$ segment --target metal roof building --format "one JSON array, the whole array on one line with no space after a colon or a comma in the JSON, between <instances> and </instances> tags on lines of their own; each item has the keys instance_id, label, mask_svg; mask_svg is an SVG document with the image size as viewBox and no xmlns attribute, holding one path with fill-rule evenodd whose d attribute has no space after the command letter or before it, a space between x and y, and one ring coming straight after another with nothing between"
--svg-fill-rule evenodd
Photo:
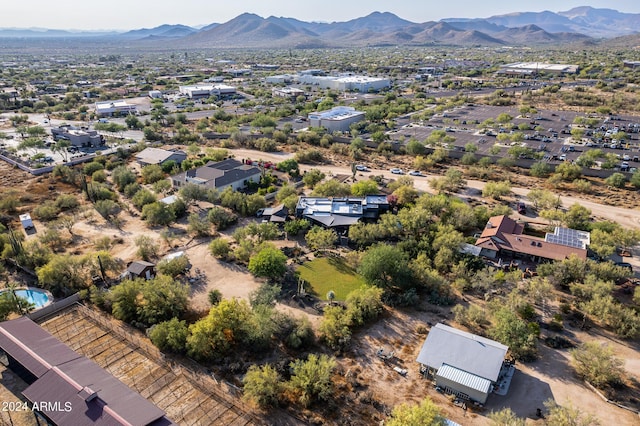
<instances>
[{"instance_id":1,"label":"metal roof building","mask_svg":"<svg viewBox=\"0 0 640 426\"><path fill-rule=\"evenodd\" d=\"M498 342L438 323L431 329L416 360L425 367L435 371L436 385L459 395L481 403L485 403L494 383L498 381L500 373L508 347Z\"/></svg>"},{"instance_id":2,"label":"metal roof building","mask_svg":"<svg viewBox=\"0 0 640 426\"><path fill-rule=\"evenodd\" d=\"M387 212L390 208L389 203L385 195L368 195L364 197L329 198L321 197L309 197L303 196L299 198L296 208L296 217L309 219L313 222L328 228L348 227L358 222L362 219L377 220L381 214Z\"/></svg>"},{"instance_id":3,"label":"metal roof building","mask_svg":"<svg viewBox=\"0 0 640 426\"><path fill-rule=\"evenodd\" d=\"M308 114L309 123L311 127L325 127L329 132L338 131L348 131L351 124L361 121L365 119L365 113L361 111L356 111L354 107L338 106L326 111L316 112Z\"/></svg>"},{"instance_id":4,"label":"metal roof building","mask_svg":"<svg viewBox=\"0 0 640 426\"><path fill-rule=\"evenodd\" d=\"M136 161L142 166L154 164L161 164L168 161L174 161L178 164L180 164L187 158L187 154L180 150L167 150L158 148L148 147L135 155Z\"/></svg>"},{"instance_id":5,"label":"metal roof building","mask_svg":"<svg viewBox=\"0 0 640 426\"><path fill-rule=\"evenodd\" d=\"M95 363L74 351L27 317L22 317L17 319L0 323L0 348L6 355L9 367L30 385L22 392L38 413L53 425L135 425L139 426L148 425L158 426L176 424L167 418L162 410L129 388Z\"/></svg>"}]
</instances>

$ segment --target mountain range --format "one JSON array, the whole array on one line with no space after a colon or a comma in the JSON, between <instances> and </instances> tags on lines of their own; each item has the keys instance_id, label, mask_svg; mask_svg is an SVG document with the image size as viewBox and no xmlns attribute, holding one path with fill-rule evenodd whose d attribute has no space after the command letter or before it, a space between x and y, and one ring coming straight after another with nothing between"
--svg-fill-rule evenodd
<instances>
[{"instance_id":1,"label":"mountain range","mask_svg":"<svg viewBox=\"0 0 640 426\"><path fill-rule=\"evenodd\" d=\"M265 18L249 13L244 13L224 23L212 23L199 29L182 25L163 25L148 29L139 29L126 32L87 32L39 29L0 29L0 38L74 38L89 37L93 39L118 40L131 44L143 44L149 47L160 46L171 48L305 48L412 45L416 46L435 45L492 46L536 45L578 43L595 43L602 39L633 35L640 26L640 14L625 13L610 9L598 9L584 6L561 12L523 12L473 19L451 18L421 23L411 22L388 12L375 12L366 16L343 22L320 23L273 16Z\"/></svg>"}]
</instances>

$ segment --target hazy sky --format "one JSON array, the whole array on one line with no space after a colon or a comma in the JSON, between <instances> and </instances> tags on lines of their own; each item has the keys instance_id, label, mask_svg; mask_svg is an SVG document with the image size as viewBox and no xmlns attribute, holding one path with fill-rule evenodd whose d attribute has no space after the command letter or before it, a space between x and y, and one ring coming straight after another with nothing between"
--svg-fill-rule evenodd
<instances>
[{"instance_id":1,"label":"hazy sky","mask_svg":"<svg viewBox=\"0 0 640 426\"><path fill-rule=\"evenodd\" d=\"M343 21L363 16L375 11L387 11L414 22L434 21L451 17L487 17L492 15L526 11L565 11L577 6L590 6L598 8L610 8L629 13L640 13L640 0L540 0L536 1L500 0L337 0L125 0L90 1L82 0L3 0L0 6L0 28L20 28L39 27L59 29L127 29L149 28L164 24L204 25L225 22L244 12L255 13L263 17L274 16L291 17L307 21Z\"/></svg>"}]
</instances>

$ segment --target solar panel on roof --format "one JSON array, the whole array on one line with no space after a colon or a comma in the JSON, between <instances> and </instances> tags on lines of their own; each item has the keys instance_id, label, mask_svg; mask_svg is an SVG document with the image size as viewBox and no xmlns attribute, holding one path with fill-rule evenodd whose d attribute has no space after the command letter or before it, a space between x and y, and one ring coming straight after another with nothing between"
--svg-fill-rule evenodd
<instances>
[{"instance_id":1,"label":"solar panel on roof","mask_svg":"<svg viewBox=\"0 0 640 426\"><path fill-rule=\"evenodd\" d=\"M584 249L589 240L589 235L588 233L572 229L560 227L556 227L554 234L548 233L545 237L545 241L570 247Z\"/></svg>"}]
</instances>

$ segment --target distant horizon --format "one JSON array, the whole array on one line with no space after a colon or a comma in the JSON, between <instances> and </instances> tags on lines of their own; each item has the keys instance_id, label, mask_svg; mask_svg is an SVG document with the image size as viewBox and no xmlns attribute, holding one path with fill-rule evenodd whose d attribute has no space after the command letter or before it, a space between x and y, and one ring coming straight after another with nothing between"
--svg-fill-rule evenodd
<instances>
[{"instance_id":1,"label":"distant horizon","mask_svg":"<svg viewBox=\"0 0 640 426\"><path fill-rule=\"evenodd\" d=\"M123 32L166 25L182 25L198 28L215 23L224 23L244 13L252 13L265 18L271 16L297 19L302 21L323 23L342 22L366 16L374 12L390 12L405 20L417 23L459 18L463 19L484 18L521 12L534 12L551 11L557 13L584 6L600 9L612 9L624 13L640 13L640 3L635 0L572 0L560 2L548 0L540 0L534 4L499 0L491 0L469 4L466 0L458 0L437 4L416 4L414 0L398 0L391 2L384 0L369 0L366 5L327 0L321 3L301 0L297 2L282 0L272 0L268 2L257 0L237 0L231 4L203 4L198 0L183 0L178 4L164 0L138 0L134 1L114 0L98 5L79 4L74 0L57 0L53 6L49 0L26 0L3 5L3 12L0 16L0 28L12 30L61 30L75 32Z\"/></svg>"}]
</instances>

